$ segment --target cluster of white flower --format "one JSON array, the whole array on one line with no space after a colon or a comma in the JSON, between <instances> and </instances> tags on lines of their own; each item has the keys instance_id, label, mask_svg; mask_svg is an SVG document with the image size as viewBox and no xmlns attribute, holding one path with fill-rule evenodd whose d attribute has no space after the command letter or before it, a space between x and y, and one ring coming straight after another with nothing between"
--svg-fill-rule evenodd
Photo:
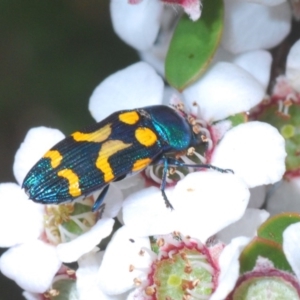
<instances>
[{"instance_id":1,"label":"cluster of white flower","mask_svg":"<svg viewBox=\"0 0 300 300\"><path fill-rule=\"evenodd\" d=\"M0 257L0 270L8 277L12 279L25 290L24 295L27 299L42 299L41 295L53 287L53 279L64 270L63 263L78 262L79 266L70 299L200 299L192 293L198 282L191 286L185 281L188 298L160 298L153 295L163 283L162 275L153 275L153 263L157 269L163 265L158 263L167 255L171 256L178 252L187 261L186 256L194 256L201 259L193 265L202 266L218 277L211 282L209 295L201 295L202 299L223 300L234 287L239 275L239 256L242 250L256 234L257 228L273 213L284 211L300 211L299 192L299 177L291 182L286 182L268 199L267 210L259 209L266 199L267 187L281 180L285 172L285 140L276 128L264 122L250 121L231 127L225 119L233 115L247 112L260 103L266 95L270 79L272 56L267 50L280 44L290 32L293 12L297 16L297 2L289 3L284 0L224 0L225 14L222 40L210 66L200 79L179 93L164 84L164 62L173 28L172 23L180 14L174 5L179 4L193 21L201 16L201 6L198 0L174 1L145 0L139 1L111 0L111 14L114 29L121 39L139 51L143 62L138 62L109 76L94 90L89 103L90 112L97 122L117 110L169 103L172 94L176 94L194 116L204 121L213 133L220 136L207 162L219 167L233 170L235 174L210 171L190 173L174 186L166 188L166 193L174 208L173 212L166 207L158 187L146 187L144 177L137 175L112 184L105 199L106 206L101 219L97 220L90 212L74 216L71 210L67 216L83 230L80 236L64 233L67 238L61 238L65 229L58 224L59 239L53 242L53 233L47 225L49 207L31 202L21 188L24 177L37 160L50 148L65 137L60 131L41 127L30 130L15 157L14 173L18 183L0 183L1 227L0 246L11 248ZM296 276L300 279L299 249L300 245L299 223L289 226L284 233L283 248ZM285 82L297 94L300 90L300 40L292 49L288 57ZM213 269L202 261L204 250L198 256L193 252L209 247L207 241L211 236L222 244L214 257ZM106 249L100 252L96 245L113 231L114 217L121 219L122 227L115 232ZM154 253L150 241L150 236L164 243L163 253ZM170 286L176 286L176 271L172 271L174 276L167 281ZM289 203L277 200L287 193L291 194ZM169 253L165 243L174 245ZM176 232L181 232L177 241L174 236ZM188 255L181 249L189 249ZM63 219L61 211L59 217Z\"/></svg>"}]
</instances>

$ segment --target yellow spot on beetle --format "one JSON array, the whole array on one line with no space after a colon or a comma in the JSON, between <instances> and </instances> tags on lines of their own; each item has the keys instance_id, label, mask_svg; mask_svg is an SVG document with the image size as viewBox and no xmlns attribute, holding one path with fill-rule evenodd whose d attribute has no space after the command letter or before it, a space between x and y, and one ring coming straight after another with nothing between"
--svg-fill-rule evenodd
<instances>
[{"instance_id":1,"label":"yellow spot on beetle","mask_svg":"<svg viewBox=\"0 0 300 300\"><path fill-rule=\"evenodd\" d=\"M45 153L43 157L45 158L49 158L50 160L50 161L52 168L56 168L61 162L63 158L59 151L57 150L49 150L49 151Z\"/></svg>"},{"instance_id":2,"label":"yellow spot on beetle","mask_svg":"<svg viewBox=\"0 0 300 300\"><path fill-rule=\"evenodd\" d=\"M157 140L157 136L156 135L151 129L144 127L138 127L135 132L135 136L139 143L147 147L149 147L153 145Z\"/></svg>"},{"instance_id":3,"label":"yellow spot on beetle","mask_svg":"<svg viewBox=\"0 0 300 300\"><path fill-rule=\"evenodd\" d=\"M111 124L108 124L103 127L93 132L89 133L76 132L72 134L73 139L78 142L84 141L88 142L92 142L99 143L105 141L111 134Z\"/></svg>"},{"instance_id":4,"label":"yellow spot on beetle","mask_svg":"<svg viewBox=\"0 0 300 300\"><path fill-rule=\"evenodd\" d=\"M139 119L139 115L136 111L133 111L129 112L121 113L119 116L119 120L124 123L131 125L133 125L137 123Z\"/></svg>"},{"instance_id":5,"label":"yellow spot on beetle","mask_svg":"<svg viewBox=\"0 0 300 300\"><path fill-rule=\"evenodd\" d=\"M104 180L105 182L109 182L113 180L114 176L113 171L108 161L109 157L121 150L122 150L131 146L133 144L127 144L119 140L109 140L103 144L99 152L98 159L97 157L96 163L96 167L103 172L104 176Z\"/></svg>"},{"instance_id":6,"label":"yellow spot on beetle","mask_svg":"<svg viewBox=\"0 0 300 300\"><path fill-rule=\"evenodd\" d=\"M57 173L58 175L59 176L64 178L68 180L69 188L69 194L73 197L77 197L81 195L81 190L79 186L79 178L76 173L75 173L70 169L63 169Z\"/></svg>"},{"instance_id":7,"label":"yellow spot on beetle","mask_svg":"<svg viewBox=\"0 0 300 300\"><path fill-rule=\"evenodd\" d=\"M137 161L133 164L132 171L138 171L144 168L150 164L152 160L149 158L143 158L145 159L141 159L135 160Z\"/></svg>"}]
</instances>

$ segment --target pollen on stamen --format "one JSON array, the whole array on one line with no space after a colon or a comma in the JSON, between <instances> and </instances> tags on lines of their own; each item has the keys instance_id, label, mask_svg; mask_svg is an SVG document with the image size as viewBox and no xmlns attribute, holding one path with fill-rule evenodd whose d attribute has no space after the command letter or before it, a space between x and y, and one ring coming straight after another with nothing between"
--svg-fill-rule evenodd
<instances>
[{"instance_id":1,"label":"pollen on stamen","mask_svg":"<svg viewBox=\"0 0 300 300\"><path fill-rule=\"evenodd\" d=\"M149 268L143 268L137 267L131 264L129 266L129 272L138 271L143 272L141 273L147 274L149 272Z\"/></svg>"},{"instance_id":2,"label":"pollen on stamen","mask_svg":"<svg viewBox=\"0 0 300 300\"><path fill-rule=\"evenodd\" d=\"M130 265L129 268L129 272L133 272L135 269L136 268L132 265Z\"/></svg>"},{"instance_id":3,"label":"pollen on stamen","mask_svg":"<svg viewBox=\"0 0 300 300\"><path fill-rule=\"evenodd\" d=\"M178 241L182 240L181 239L181 235L180 232L176 231L175 231L172 233L174 238Z\"/></svg>"},{"instance_id":4,"label":"pollen on stamen","mask_svg":"<svg viewBox=\"0 0 300 300\"><path fill-rule=\"evenodd\" d=\"M50 290L46 292L43 294L45 298L49 298L56 297L61 293L56 289L50 289Z\"/></svg>"},{"instance_id":5,"label":"pollen on stamen","mask_svg":"<svg viewBox=\"0 0 300 300\"><path fill-rule=\"evenodd\" d=\"M154 295L156 291L155 287L151 286L147 287L145 290L145 294L148 296L153 296Z\"/></svg>"},{"instance_id":6,"label":"pollen on stamen","mask_svg":"<svg viewBox=\"0 0 300 300\"><path fill-rule=\"evenodd\" d=\"M187 260L187 254L184 252L181 251L179 252L181 257L183 260Z\"/></svg>"},{"instance_id":7,"label":"pollen on stamen","mask_svg":"<svg viewBox=\"0 0 300 300\"><path fill-rule=\"evenodd\" d=\"M67 269L66 271L67 275L72 276L76 274L76 271L72 269Z\"/></svg>"},{"instance_id":8,"label":"pollen on stamen","mask_svg":"<svg viewBox=\"0 0 300 300\"><path fill-rule=\"evenodd\" d=\"M289 104L287 105L285 104L286 100L282 101L283 100L279 101L278 102L278 110L276 112L277 115L284 119L290 119L290 115L289 112L290 104L289 106L290 101L286 102Z\"/></svg>"},{"instance_id":9,"label":"pollen on stamen","mask_svg":"<svg viewBox=\"0 0 300 300\"><path fill-rule=\"evenodd\" d=\"M134 278L134 285L137 287L141 285L142 284L142 280L138 278Z\"/></svg>"},{"instance_id":10,"label":"pollen on stamen","mask_svg":"<svg viewBox=\"0 0 300 300\"><path fill-rule=\"evenodd\" d=\"M201 140L204 142L208 142L209 138L208 140L207 136L203 135L201 135Z\"/></svg>"},{"instance_id":11,"label":"pollen on stamen","mask_svg":"<svg viewBox=\"0 0 300 300\"><path fill-rule=\"evenodd\" d=\"M192 271L193 270L191 266L189 265L188 265L184 268L184 272L187 273L189 273L189 275Z\"/></svg>"},{"instance_id":12,"label":"pollen on stamen","mask_svg":"<svg viewBox=\"0 0 300 300\"><path fill-rule=\"evenodd\" d=\"M146 248L142 247L140 251L141 252L143 252L143 257L145 253L147 253L151 259L152 260L158 259L157 258L157 254L153 251L148 248Z\"/></svg>"},{"instance_id":13,"label":"pollen on stamen","mask_svg":"<svg viewBox=\"0 0 300 300\"><path fill-rule=\"evenodd\" d=\"M156 242L156 244L160 247L164 246L165 242L163 238L159 238Z\"/></svg>"},{"instance_id":14,"label":"pollen on stamen","mask_svg":"<svg viewBox=\"0 0 300 300\"><path fill-rule=\"evenodd\" d=\"M188 147L187 154L189 156L194 155L195 152L195 148L194 147L190 147L189 149Z\"/></svg>"}]
</instances>

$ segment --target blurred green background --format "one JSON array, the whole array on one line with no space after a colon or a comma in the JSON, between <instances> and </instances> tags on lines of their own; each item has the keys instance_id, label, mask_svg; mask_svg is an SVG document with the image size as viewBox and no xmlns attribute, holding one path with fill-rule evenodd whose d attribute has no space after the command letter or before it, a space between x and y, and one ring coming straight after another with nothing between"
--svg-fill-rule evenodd
<instances>
[{"instance_id":1,"label":"blurred green background","mask_svg":"<svg viewBox=\"0 0 300 300\"><path fill-rule=\"evenodd\" d=\"M127 46L114 34L110 20L109 7L109 1L99 0L1 0L0 5L0 142L0 182L14 181L12 170L14 155L29 128L42 125L57 128L68 134L77 129L94 122L88 111L88 100L93 90L104 78L138 60L137 53ZM0 282L0 300L23 299L21 291L12 281L1 275Z\"/></svg>"}]
</instances>

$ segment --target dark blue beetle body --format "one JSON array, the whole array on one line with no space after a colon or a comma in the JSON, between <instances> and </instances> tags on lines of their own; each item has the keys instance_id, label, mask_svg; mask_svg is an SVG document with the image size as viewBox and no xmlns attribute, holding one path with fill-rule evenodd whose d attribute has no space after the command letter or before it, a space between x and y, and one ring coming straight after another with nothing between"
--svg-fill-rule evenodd
<instances>
[{"instance_id":1,"label":"dark blue beetle body","mask_svg":"<svg viewBox=\"0 0 300 300\"><path fill-rule=\"evenodd\" d=\"M113 113L104 120L81 131L77 131L54 146L36 163L26 176L22 186L33 201L45 204L57 204L72 200L82 196L86 196L106 186L104 193L98 199L93 209L98 208L104 197L110 182L122 179L128 174L140 171L154 163L161 163L165 166L161 189L165 200L168 207L172 207L166 197L164 191L168 165L186 165L178 161L167 157L169 153L179 152L201 143L206 143L194 133L191 126L186 119L174 109L167 106L160 105L131 110L126 110ZM210 165L200 165L200 167L210 168Z\"/></svg>"}]
</instances>

